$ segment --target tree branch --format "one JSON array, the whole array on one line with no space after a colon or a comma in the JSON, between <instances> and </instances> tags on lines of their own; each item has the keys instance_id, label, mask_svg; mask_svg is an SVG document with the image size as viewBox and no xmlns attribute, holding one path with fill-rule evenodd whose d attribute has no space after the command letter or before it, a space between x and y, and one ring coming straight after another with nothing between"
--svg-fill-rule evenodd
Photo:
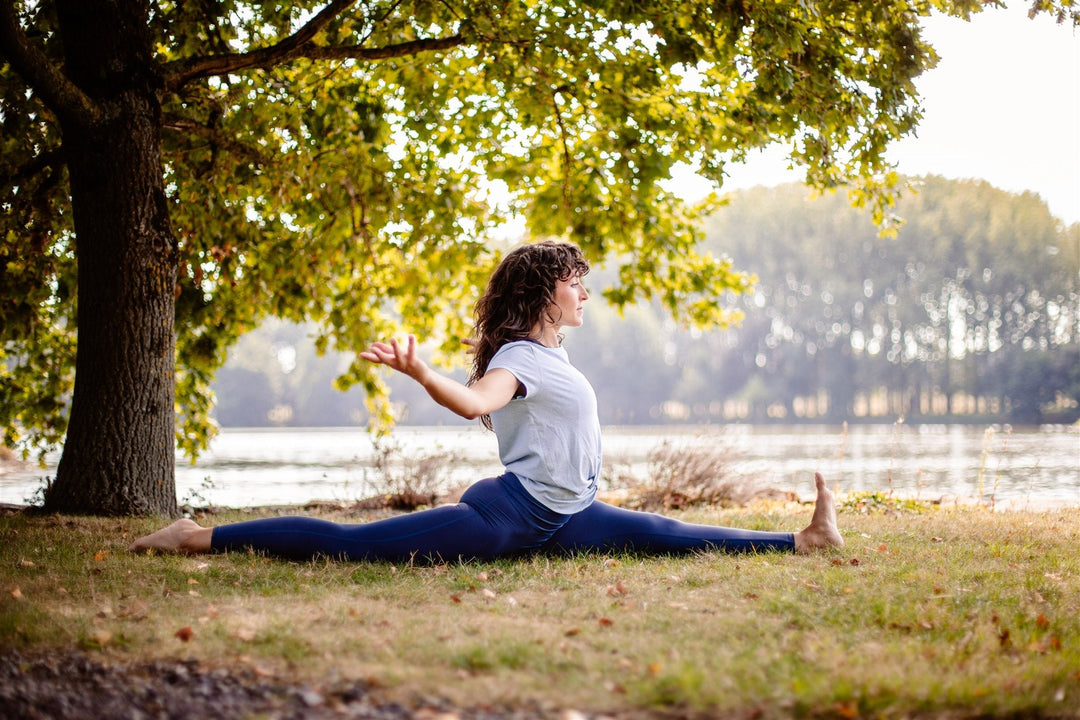
<instances>
[{"instance_id":1,"label":"tree branch","mask_svg":"<svg viewBox=\"0 0 1080 720\"><path fill-rule=\"evenodd\" d=\"M564 210L567 214L567 219L571 219L571 202L570 177L573 165L572 157L569 146L568 133L562 115L558 100L558 95L568 89L564 86L552 90L551 94L552 110L560 132L560 137L563 148L564 174L562 181L562 187Z\"/></svg>"},{"instance_id":2,"label":"tree branch","mask_svg":"<svg viewBox=\"0 0 1080 720\"><path fill-rule=\"evenodd\" d=\"M267 69L295 59L326 60L343 60L352 59L370 61L408 56L423 52L451 49L467 42L461 34L447 37L410 41L377 48L367 48L359 45L335 46L300 45L286 52L282 52L279 45L240 54L197 58L166 64L165 88L174 91L192 80L252 69Z\"/></svg>"},{"instance_id":3,"label":"tree branch","mask_svg":"<svg viewBox=\"0 0 1080 720\"><path fill-rule=\"evenodd\" d=\"M0 175L0 181L5 184L22 185L45 169L57 170L63 166L63 153L58 149L43 151L19 167L14 168L11 172Z\"/></svg>"},{"instance_id":4,"label":"tree branch","mask_svg":"<svg viewBox=\"0 0 1080 720\"><path fill-rule=\"evenodd\" d=\"M247 145L227 136L211 127L206 126L189 119L171 115L165 115L162 120L162 130L175 132L181 135L199 137L213 145L221 147L227 152L239 158L261 166L269 163L269 158L259 151L257 147Z\"/></svg>"},{"instance_id":5,"label":"tree branch","mask_svg":"<svg viewBox=\"0 0 1080 720\"><path fill-rule=\"evenodd\" d=\"M370 61L409 56L424 52L445 50L465 44L466 40L460 33L447 37L409 41L378 48L370 48L360 44L333 46L315 45L314 37L357 0L331 0L333 1L297 32L274 45L244 53L213 55L168 62L163 68L165 90L175 91L193 80L253 69L268 69L297 59L322 60L357 60Z\"/></svg>"},{"instance_id":6,"label":"tree branch","mask_svg":"<svg viewBox=\"0 0 1080 720\"><path fill-rule=\"evenodd\" d=\"M316 34L352 4L356 0L333 0L329 4L297 32L272 46L247 53L237 54L228 54L187 59L166 64L164 68L164 82L167 90L175 90L193 79L218 75L233 71L244 69L272 67L297 57L297 53L313 40ZM239 67L232 65L239 62Z\"/></svg>"},{"instance_id":7,"label":"tree branch","mask_svg":"<svg viewBox=\"0 0 1080 720\"><path fill-rule=\"evenodd\" d=\"M20 25L13 0L0 0L0 51L15 70L50 109L59 116L74 119L87 125L96 121L100 113L94 102L75 84L71 82L27 36Z\"/></svg>"}]
</instances>

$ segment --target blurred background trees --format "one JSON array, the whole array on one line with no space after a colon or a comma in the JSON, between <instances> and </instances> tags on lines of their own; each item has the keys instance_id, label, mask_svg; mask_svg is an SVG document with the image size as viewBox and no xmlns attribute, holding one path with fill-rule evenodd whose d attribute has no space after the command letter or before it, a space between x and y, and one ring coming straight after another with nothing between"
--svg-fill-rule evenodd
<instances>
[{"instance_id":1,"label":"blurred background trees","mask_svg":"<svg viewBox=\"0 0 1080 720\"><path fill-rule=\"evenodd\" d=\"M882 238L866 213L853 209L842 192L818 196L799 184L748 190L732 195L722 212L705 219L706 248L758 277L754 291L738 301L746 317L739 328L710 331L681 328L658 307L638 303L620 314L595 296L586 306L587 325L565 339L574 361L595 385L603 423L732 422L848 422L883 420L1070 421L1080 417L1080 226L1063 227L1036 195L1011 195L982 182L926 178L915 180L897 208L906 221L896 238ZM315 358L303 327L277 323L243 339L217 380L218 420L226 425L337 425L365 422L362 395L333 392L331 385L345 360L331 356ZM400 422L420 425L458 422L411 384L391 376L392 396ZM612 271L599 266L586 279L588 285L602 286Z\"/></svg>"}]
</instances>

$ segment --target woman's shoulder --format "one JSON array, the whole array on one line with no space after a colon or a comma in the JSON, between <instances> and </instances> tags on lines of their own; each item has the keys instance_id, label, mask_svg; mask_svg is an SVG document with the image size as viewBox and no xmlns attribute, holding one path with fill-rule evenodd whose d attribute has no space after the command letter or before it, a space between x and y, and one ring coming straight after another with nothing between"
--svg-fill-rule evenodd
<instances>
[{"instance_id":1,"label":"woman's shoulder","mask_svg":"<svg viewBox=\"0 0 1080 720\"><path fill-rule=\"evenodd\" d=\"M534 356L537 350L544 346L529 339L511 340L500 346L493 355L493 359L503 357L511 357Z\"/></svg>"},{"instance_id":2,"label":"woman's shoulder","mask_svg":"<svg viewBox=\"0 0 1080 720\"><path fill-rule=\"evenodd\" d=\"M534 340L527 339L509 341L500 347L493 355L492 362L497 359L501 362L519 362L546 363L557 360L567 362L566 350L562 347L550 348Z\"/></svg>"}]
</instances>

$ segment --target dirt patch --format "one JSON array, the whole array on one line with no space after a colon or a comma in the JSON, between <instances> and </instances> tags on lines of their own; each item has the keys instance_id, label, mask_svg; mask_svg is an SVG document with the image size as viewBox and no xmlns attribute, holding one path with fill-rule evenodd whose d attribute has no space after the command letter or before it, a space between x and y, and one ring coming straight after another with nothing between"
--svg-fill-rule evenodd
<instances>
[{"instance_id":1,"label":"dirt patch","mask_svg":"<svg viewBox=\"0 0 1080 720\"><path fill-rule=\"evenodd\" d=\"M458 709L436 699L411 708L394 702L379 702L363 682L342 683L320 688L263 677L248 669L210 668L191 660L159 661L143 664L101 662L81 652L25 656L13 650L0 654L0 706L4 720L85 720L89 718L187 720L192 718L290 720L326 720L344 718L372 720L522 720L540 718L586 720L586 715L568 710L548 710L538 707L514 708L471 707Z\"/></svg>"}]
</instances>

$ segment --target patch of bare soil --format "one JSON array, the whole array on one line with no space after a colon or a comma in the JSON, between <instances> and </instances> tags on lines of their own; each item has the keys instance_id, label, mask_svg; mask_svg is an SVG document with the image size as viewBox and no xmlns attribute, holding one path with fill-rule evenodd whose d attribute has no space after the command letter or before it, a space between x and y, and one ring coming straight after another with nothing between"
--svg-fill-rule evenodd
<instances>
[{"instance_id":1,"label":"patch of bare soil","mask_svg":"<svg viewBox=\"0 0 1080 720\"><path fill-rule=\"evenodd\" d=\"M11 650L0 653L0 716L5 720L86 720L96 718L123 720L189 720L193 718L283 720L335 720L343 718L370 720L588 720L586 715L570 710L546 710L538 707L506 708L479 706L458 709L436 699L411 708L398 703L378 701L362 681L317 688L261 676L246 668L210 668L188 660L162 661L140 664L102 662L81 652L41 654L30 657Z\"/></svg>"}]
</instances>

